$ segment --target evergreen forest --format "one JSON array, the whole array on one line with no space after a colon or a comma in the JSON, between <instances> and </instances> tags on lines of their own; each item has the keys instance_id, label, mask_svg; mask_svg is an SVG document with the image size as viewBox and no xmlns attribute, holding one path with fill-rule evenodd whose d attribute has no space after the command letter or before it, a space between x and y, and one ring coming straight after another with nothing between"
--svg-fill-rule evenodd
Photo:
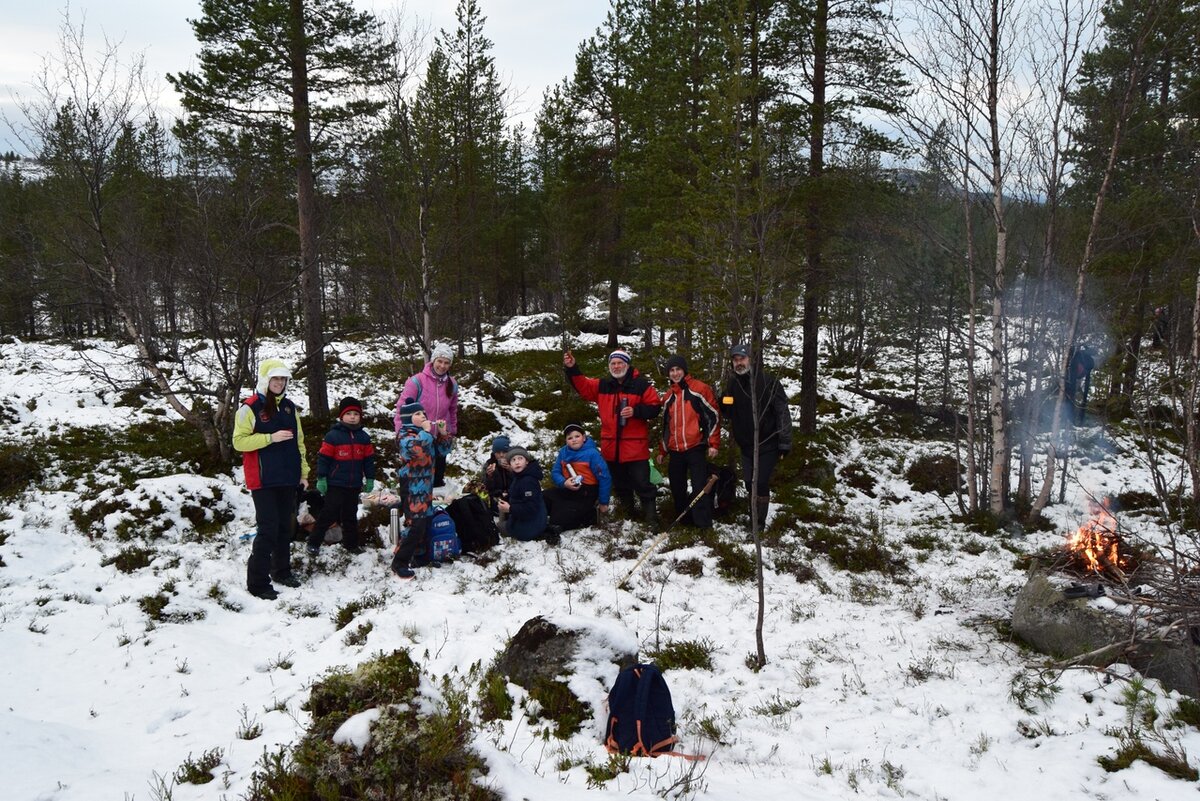
<instances>
[{"instance_id":1,"label":"evergreen forest","mask_svg":"<svg viewBox=\"0 0 1200 801\"><path fill-rule=\"evenodd\" d=\"M882 403L951 422L967 478L962 513L1035 517L1053 498L1075 399L1090 414L1160 423L1175 431L1189 472L1177 480L1185 498L1200 496L1200 430L1196 421L1200 335L1200 2L1178 0L612 0L600 26L578 47L573 71L544 93L532 127L510 123L514 99L499 77L483 3L458 0L455 26L421 39L408 21L379 19L348 0L203 0L195 20L195 70L164 76L182 99L183 116L167 119L148 90L153 79L138 54L95 43L68 17L12 127L29 156L5 155L0 173L0 335L24 340L101 338L134 344L148 384L225 459L238 395L251 381L257 340L282 333L302 341L308 412L320 418L332 405L324 379L326 347L367 335L387 338L408 354L448 341L462 358L482 355L484 335L515 315L553 312L565 338L591 324L580 313L597 293L606 300L608 341L637 330L646 349L687 353L694 372L716 382L733 341L772 354L790 331L802 334L788 367L801 379L794 414L801 436L817 436L823 370L849 371L860 390ZM883 348L905 354L904 385L879 386L872 373ZM1065 379L1082 347L1096 364L1084 389ZM220 380L189 381L188 360L208 359ZM1150 370L1146 350L1163 353Z\"/></svg>"}]
</instances>

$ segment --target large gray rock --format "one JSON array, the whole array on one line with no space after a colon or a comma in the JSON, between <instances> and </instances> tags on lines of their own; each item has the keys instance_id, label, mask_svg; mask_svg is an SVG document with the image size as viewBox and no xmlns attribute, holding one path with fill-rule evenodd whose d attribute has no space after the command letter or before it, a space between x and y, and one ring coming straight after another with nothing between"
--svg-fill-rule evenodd
<instances>
[{"instance_id":1,"label":"large gray rock","mask_svg":"<svg viewBox=\"0 0 1200 801\"><path fill-rule=\"evenodd\" d=\"M565 628L538 616L527 621L512 638L497 660L495 668L512 682L529 690L541 682L556 681L575 672L581 645L587 639L589 655L595 656L598 647L607 650L608 661L614 662L622 668L637 663L636 643L632 652L626 647L615 646L610 642L597 641L586 628Z\"/></svg>"},{"instance_id":2,"label":"large gray rock","mask_svg":"<svg viewBox=\"0 0 1200 801\"><path fill-rule=\"evenodd\" d=\"M559 336L562 332L562 324L557 314L547 312L538 314L513 317L500 328L497 336L501 339L533 339Z\"/></svg>"},{"instance_id":3,"label":"large gray rock","mask_svg":"<svg viewBox=\"0 0 1200 801\"><path fill-rule=\"evenodd\" d=\"M1025 642L1040 651L1056 658L1065 659L1093 652L1110 645L1130 642L1133 632L1131 619L1117 615L1082 598L1070 599L1041 572L1033 572L1017 597L1012 620L1012 631ZM1084 663L1100 666L1124 661L1148 677L1158 679L1164 686L1193 697L1200 697L1200 651L1186 639L1182 632L1175 632L1167 642L1138 642L1135 648L1113 648L1089 659Z\"/></svg>"}]
</instances>

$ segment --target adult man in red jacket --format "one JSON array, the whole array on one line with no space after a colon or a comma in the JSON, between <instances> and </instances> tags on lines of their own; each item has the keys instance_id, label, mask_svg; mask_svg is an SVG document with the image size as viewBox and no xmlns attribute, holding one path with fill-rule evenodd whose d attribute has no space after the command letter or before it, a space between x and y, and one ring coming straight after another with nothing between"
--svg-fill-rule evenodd
<instances>
[{"instance_id":1,"label":"adult man in red jacket","mask_svg":"<svg viewBox=\"0 0 1200 801\"><path fill-rule=\"evenodd\" d=\"M566 376L583 400L596 403L601 423L600 449L612 475L614 494L623 508L632 513L634 493L641 499L643 520L652 527L656 522L655 486L650 482L648 421L658 416L661 408L658 395L651 381L632 367L630 354L625 349L617 349L610 354L608 361L608 377L597 379L582 375L570 350L564 353L563 362Z\"/></svg>"}]
</instances>

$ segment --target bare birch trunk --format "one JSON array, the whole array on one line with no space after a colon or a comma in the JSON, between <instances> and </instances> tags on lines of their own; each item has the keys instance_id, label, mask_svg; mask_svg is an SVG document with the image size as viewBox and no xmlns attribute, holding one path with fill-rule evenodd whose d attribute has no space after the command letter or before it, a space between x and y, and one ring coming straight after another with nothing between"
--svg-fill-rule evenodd
<instances>
[{"instance_id":1,"label":"bare birch trunk","mask_svg":"<svg viewBox=\"0 0 1200 801\"><path fill-rule=\"evenodd\" d=\"M963 208L966 232L966 268L968 280L967 350L966 355L967 381L967 453L966 476L968 488L969 510L972 515L980 510L978 463L978 423L977 419L978 399L975 378L976 337L975 324L975 312L978 300L974 265L975 259L975 242L971 217L968 166L964 160L963 187Z\"/></svg>"},{"instance_id":2,"label":"bare birch trunk","mask_svg":"<svg viewBox=\"0 0 1200 801\"><path fill-rule=\"evenodd\" d=\"M991 358L989 384L989 416L991 425L992 445L989 488L989 508L994 515L1001 515L1005 511L1008 461L1007 432L1007 417L1005 405L1005 384L1006 360L1004 330L1005 318L1005 273L1007 258L1007 233L1003 195L1004 179L1001 151L999 109L1001 42L999 0L992 0L989 11L987 82L987 96L993 220L996 238L992 280L991 337Z\"/></svg>"},{"instance_id":3,"label":"bare birch trunk","mask_svg":"<svg viewBox=\"0 0 1200 801\"><path fill-rule=\"evenodd\" d=\"M423 349L428 352L432 349L431 313L429 300L430 294L430 281L432 273L432 267L429 257L427 218L428 214L428 205L426 201L421 201L418 210L418 219L421 254L421 293L420 304L421 308L422 342Z\"/></svg>"},{"instance_id":4,"label":"bare birch trunk","mask_svg":"<svg viewBox=\"0 0 1200 801\"><path fill-rule=\"evenodd\" d=\"M1119 111L1115 121L1108 157L1100 185L1096 195L1084 249L1078 266L1074 292L1058 370L1058 392L1047 448L1045 477L1040 491L1030 510L1030 520L1038 517L1048 504L1055 479L1058 444L1062 428L1062 416L1065 399L1065 377L1069 368L1070 356L1077 334L1087 274L1094 257L1099 228L1117 157L1134 92L1140 79L1142 46L1150 30L1146 30L1136 43L1127 82Z\"/></svg>"},{"instance_id":5,"label":"bare birch trunk","mask_svg":"<svg viewBox=\"0 0 1200 801\"><path fill-rule=\"evenodd\" d=\"M1193 307L1192 330L1192 344L1190 353L1188 390L1185 394L1185 404L1184 415L1187 431L1186 456L1192 487L1192 502L1194 506L1200 503L1200 423L1197 419L1197 385L1200 380L1200 271L1198 269ZM1200 209L1193 203L1192 222L1196 242L1200 244Z\"/></svg>"}]
</instances>

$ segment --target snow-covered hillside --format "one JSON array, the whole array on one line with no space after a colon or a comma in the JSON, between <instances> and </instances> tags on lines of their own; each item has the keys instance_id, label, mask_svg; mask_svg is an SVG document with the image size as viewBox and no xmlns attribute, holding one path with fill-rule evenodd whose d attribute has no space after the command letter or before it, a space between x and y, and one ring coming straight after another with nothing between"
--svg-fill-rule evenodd
<instances>
[{"instance_id":1,"label":"snow-covered hillside","mask_svg":"<svg viewBox=\"0 0 1200 801\"><path fill-rule=\"evenodd\" d=\"M804 582L785 571L781 552L767 552L765 644L769 664L757 673L745 665L755 646L756 593L752 582L723 579L711 548L663 549L624 591L615 587L634 559L605 557L605 539L618 536L639 549L652 538L632 523L566 534L560 547L506 541L486 565L466 558L403 583L389 576L385 547L354 556L327 547L303 585L268 603L245 591L245 567L254 510L236 475L197 476L192 465L152 465L145 478L128 479L145 467L108 455L82 477L50 464L36 487L4 502L0 516L0 782L6 800L239 799L264 752L300 739L309 715L300 708L312 683L335 666L353 666L377 653L406 648L431 680L426 691L436 703L438 677L464 682L472 664L487 665L527 619L540 614L639 643L644 654L669 642L695 641L711 652L712 668L667 671L686 752L707 754L708 761L634 760L629 771L597 787L585 767L603 764L603 703L617 667L597 659L581 665L569 685L596 711L590 726L563 742L517 710L511 720L480 724L474 742L490 768L485 781L506 799L691 797L764 801L905 797L921 799L1101 798L1113 801L1181 798L1196 788L1143 763L1109 774L1096 761L1118 746L1111 732L1127 724L1121 684L1082 670L1061 675L1058 694L1043 703L1014 689L1014 677L1038 656L1022 651L1001 633L1024 577L1015 557L1058 542L1085 517L1086 495L1149 487L1136 453L1108 448L1099 428L1088 431L1083 456L1069 483L1067 503L1050 508L1055 531L988 538L948 522L948 506L938 495L915 492L903 478L904 466L931 445L884 436L852 439L841 459L869 464L878 485L873 497L839 484L845 515L875 529L904 565L892 575L845 572L815 554ZM0 344L0 443L43 455L45 439L75 426L132 436L163 416L161 407L119 405L120 393L96 379L89 362L120 369L120 355L53 344ZM380 345L341 345L329 395L360 396L371 415L386 415L395 400L387 387L349 370L393 357ZM466 385L461 403L493 412L518 444L551 443L557 432L539 430L543 414L497 403ZM180 765L220 749L212 784L175 783ZM459 442L451 464L474 474L487 454L488 438ZM749 553L744 523L718 523L721 540ZM1188 754L1200 754L1200 730L1183 726L1168 733ZM856 415L867 403L830 381L823 391ZM550 339L505 341L496 351L560 347ZM270 342L261 347L261 357L295 355L295 342ZM774 520L787 544L804 523ZM356 602L357 615L344 629L332 619ZM1159 710L1169 714L1179 696L1159 691ZM304 398L298 381L288 393Z\"/></svg>"}]
</instances>

